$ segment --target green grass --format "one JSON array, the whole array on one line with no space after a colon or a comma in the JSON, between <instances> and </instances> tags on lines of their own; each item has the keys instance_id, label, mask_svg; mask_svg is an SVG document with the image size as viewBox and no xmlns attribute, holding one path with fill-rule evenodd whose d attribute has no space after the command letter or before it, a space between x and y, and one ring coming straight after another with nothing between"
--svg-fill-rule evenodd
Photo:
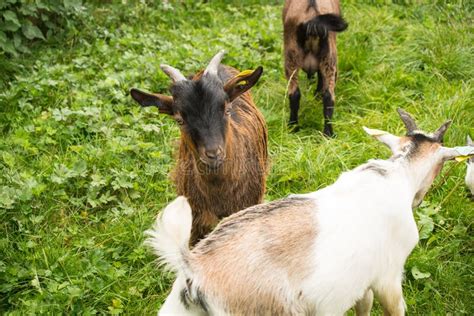
<instances>
[{"instance_id":1,"label":"green grass","mask_svg":"<svg viewBox=\"0 0 474 316\"><path fill-rule=\"evenodd\" d=\"M227 49L225 63L241 69L248 69L263 65L265 74L251 93L268 122L272 165L267 183L267 200L277 199L291 193L312 191L332 183L342 171L350 169L372 158L387 158L388 150L364 134L362 125L402 134L403 126L394 109L401 106L414 115L422 128L433 131L448 117L454 121L446 136L447 146L464 145L466 134L474 132L473 43L472 6L463 1L435 4L428 1L343 1L343 12L351 27L338 37L339 59L339 76L334 124L337 137L329 140L322 136L322 105L313 98L314 85L301 76L302 102L300 132L289 133L286 126L288 115L285 80L283 76L281 6L277 1L248 1L197 3L189 1L171 2L171 7L133 2L124 4L89 5L82 22L59 37L31 47L32 54L11 59L0 55L0 261L0 314L154 314L166 296L174 276L157 270L152 254L142 246L143 234L161 208L176 195L168 176L174 162L173 155L179 134L176 124L153 109L140 109L127 94L130 87L165 92L170 81L158 68L164 61L188 73L198 71L221 48ZM444 182L438 177L421 208L415 211L423 237L407 262L404 292L410 315L474 315L473 240L474 203L469 201L463 183L465 164L448 163L443 173L450 171Z\"/></svg>"}]
</instances>

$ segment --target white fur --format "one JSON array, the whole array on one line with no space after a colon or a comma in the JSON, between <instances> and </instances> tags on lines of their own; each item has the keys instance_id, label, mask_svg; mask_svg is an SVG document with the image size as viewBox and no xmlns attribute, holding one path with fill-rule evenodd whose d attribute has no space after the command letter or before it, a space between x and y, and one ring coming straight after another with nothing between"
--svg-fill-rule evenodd
<instances>
[{"instance_id":1,"label":"white fur","mask_svg":"<svg viewBox=\"0 0 474 316\"><path fill-rule=\"evenodd\" d=\"M315 192L296 196L314 199L314 217L307 220L316 220L317 232L312 246L307 251L306 255L311 267L310 272L303 282L296 282L289 278L283 265L276 263L261 264L259 248L245 250L246 256L255 262L255 278L272 278L277 282L261 283L269 285L268 291L284 291L288 297L288 302L295 303L300 310L315 311L317 315L342 315L356 304L366 313L371 308L373 291L387 313L391 315L403 315L405 310L401 286L405 261L419 240L418 231L411 208L419 204L432 182L434 172L447 157L447 148L441 147L422 159L410 160L403 156L408 150L385 132L381 134L371 134L391 148L394 155L391 160L373 160L341 175L334 184ZM169 296L159 314L198 315L204 311L195 304L186 309L180 301L180 291L186 287L184 276L193 282L195 287L203 282L198 260L193 262L194 272L186 264L185 256L193 257L192 253L187 254L191 217L189 206L184 198L178 198L166 208L162 217L149 234L152 238L149 244L153 246L157 254L178 273L178 277ZM202 288L210 314L225 315L225 302L220 302ZM228 267L221 267L236 274L230 261ZM276 283L279 288L271 288Z\"/></svg>"},{"instance_id":2,"label":"white fur","mask_svg":"<svg viewBox=\"0 0 474 316\"><path fill-rule=\"evenodd\" d=\"M184 262L184 257L188 255L189 251L188 243L189 243L192 221L192 217L191 208L185 197L179 195L175 200L168 204L156 221L152 229L146 231L145 234L150 237L144 243L151 247L159 258L161 263L165 264L166 267L171 269L175 272L179 272L188 269Z\"/></svg>"},{"instance_id":3,"label":"white fur","mask_svg":"<svg viewBox=\"0 0 474 316\"><path fill-rule=\"evenodd\" d=\"M465 182L467 186L470 190L474 198L474 159L472 156L467 162L467 169L465 178ZM474 147L474 143L473 142L469 136L467 136L467 145L473 147Z\"/></svg>"},{"instance_id":4,"label":"white fur","mask_svg":"<svg viewBox=\"0 0 474 316\"><path fill-rule=\"evenodd\" d=\"M470 190L472 195L474 196L474 162L470 162L470 160L467 164L467 169L465 178L465 182L467 186Z\"/></svg>"},{"instance_id":5,"label":"white fur","mask_svg":"<svg viewBox=\"0 0 474 316\"><path fill-rule=\"evenodd\" d=\"M183 316L188 315L199 316L203 316L207 314L201 309L191 304L191 305L186 308L182 303L180 298L182 289L186 287L185 281L182 275L179 275L175 281L172 288L171 292L168 296L166 300L161 307L157 315L164 316Z\"/></svg>"},{"instance_id":6,"label":"white fur","mask_svg":"<svg viewBox=\"0 0 474 316\"><path fill-rule=\"evenodd\" d=\"M196 306L191 304L186 308L181 301L181 291L187 287L185 279L193 275L185 261L189 255L189 244L192 222L192 213L191 208L187 200L184 196L179 196L165 207L161 214L157 218L153 227L144 233L149 237L145 240L145 244L153 249L154 253L158 256L160 264L173 271L178 275L173 285L171 292L166 300L163 304L158 314L164 316L187 315L203 316L207 314Z\"/></svg>"},{"instance_id":7,"label":"white fur","mask_svg":"<svg viewBox=\"0 0 474 316\"><path fill-rule=\"evenodd\" d=\"M380 140L392 150L392 152L396 151L398 148L400 140L400 137L394 135L384 131L375 129L371 129L364 126L363 127L364 131L369 135L370 135Z\"/></svg>"},{"instance_id":8,"label":"white fur","mask_svg":"<svg viewBox=\"0 0 474 316\"><path fill-rule=\"evenodd\" d=\"M368 289L373 289L376 294L390 296L395 290L400 296L399 309L403 314L404 304L401 295L401 285L404 262L418 241L418 230L412 214L412 202L416 192L414 182L417 178L413 176L413 170L407 168L402 160L392 162L375 160L369 164L378 164L387 170L387 176L382 176L370 170L362 170L363 166L342 174L334 184L316 192L301 195L315 200L318 228L317 236L312 249L308 249L308 260L312 261L313 273L302 284L288 284L289 280L281 280L289 292L296 293L302 291L307 310L317 311L317 315L341 315L353 306L363 297ZM160 315L198 315L200 311L193 306L185 310L179 300L179 290L185 287L182 278L183 273L179 273L171 293L160 311ZM171 264L183 264L174 258L177 249L182 249L184 242L174 243L174 251L166 244L159 246L168 239L176 240L170 237L163 238L159 233L153 233L153 245L157 252L167 256L165 260ZM163 221L155 226L160 230L167 222L168 207L164 210ZM223 314L222 306L217 305L209 307ZM285 273L276 273L277 278L284 278ZM249 248L249 256L258 255ZM178 226L168 232L178 232ZM198 280L200 275L193 275L192 278ZM259 267L265 275L265 267ZM207 297L208 302L212 302L212 298Z\"/></svg>"},{"instance_id":9,"label":"white fur","mask_svg":"<svg viewBox=\"0 0 474 316\"><path fill-rule=\"evenodd\" d=\"M371 171L359 171L360 168L342 174L334 184L324 189L307 195L315 199L317 218L320 227L315 245L310 254L315 268L312 276L301 285L309 301L321 315L342 315L364 296L369 287L377 293L384 292L386 288L400 288L404 264L408 256L418 241L418 230L412 214L411 205L415 194L411 180L401 163L393 163L386 178Z\"/></svg>"}]
</instances>

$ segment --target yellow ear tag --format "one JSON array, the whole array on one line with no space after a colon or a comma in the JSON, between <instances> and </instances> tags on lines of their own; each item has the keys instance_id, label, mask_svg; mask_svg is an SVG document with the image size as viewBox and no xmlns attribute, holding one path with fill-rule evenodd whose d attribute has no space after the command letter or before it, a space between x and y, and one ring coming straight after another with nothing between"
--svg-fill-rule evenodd
<instances>
[{"instance_id":1,"label":"yellow ear tag","mask_svg":"<svg viewBox=\"0 0 474 316\"><path fill-rule=\"evenodd\" d=\"M238 74L237 75L236 77L243 77L251 74L252 72L253 74L253 70L244 70Z\"/></svg>"},{"instance_id":2,"label":"yellow ear tag","mask_svg":"<svg viewBox=\"0 0 474 316\"><path fill-rule=\"evenodd\" d=\"M470 158L470 156L459 156L455 157L455 159L457 162L461 162L466 160Z\"/></svg>"},{"instance_id":3,"label":"yellow ear tag","mask_svg":"<svg viewBox=\"0 0 474 316\"><path fill-rule=\"evenodd\" d=\"M474 146L461 146L459 147L455 147L452 149L456 150L458 154L460 155L455 157L455 160L459 162L464 161L468 159L472 156L474 156Z\"/></svg>"}]
</instances>

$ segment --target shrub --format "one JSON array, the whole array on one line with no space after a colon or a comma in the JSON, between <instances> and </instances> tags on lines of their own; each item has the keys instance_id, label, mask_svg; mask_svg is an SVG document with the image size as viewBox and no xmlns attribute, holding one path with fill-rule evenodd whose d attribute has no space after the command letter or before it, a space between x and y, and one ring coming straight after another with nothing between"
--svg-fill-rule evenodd
<instances>
[{"instance_id":1,"label":"shrub","mask_svg":"<svg viewBox=\"0 0 474 316\"><path fill-rule=\"evenodd\" d=\"M73 19L79 14L84 11L81 0L5 0L0 2L0 51L15 55L19 52L23 53L28 51L28 43L35 40L44 40L70 24Z\"/></svg>"}]
</instances>

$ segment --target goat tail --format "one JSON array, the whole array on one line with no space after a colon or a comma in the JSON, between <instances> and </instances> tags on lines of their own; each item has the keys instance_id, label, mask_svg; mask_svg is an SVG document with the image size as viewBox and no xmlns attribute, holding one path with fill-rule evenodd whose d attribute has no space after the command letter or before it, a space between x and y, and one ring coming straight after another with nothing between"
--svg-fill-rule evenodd
<instances>
[{"instance_id":1,"label":"goat tail","mask_svg":"<svg viewBox=\"0 0 474 316\"><path fill-rule=\"evenodd\" d=\"M321 38L326 38L329 31L337 32L341 32L347 29L348 25L347 23L341 16L333 14L322 14L324 15L319 15L308 21L300 25L303 29L301 31L305 33L307 39L309 37L317 36Z\"/></svg>"},{"instance_id":2,"label":"goat tail","mask_svg":"<svg viewBox=\"0 0 474 316\"><path fill-rule=\"evenodd\" d=\"M183 273L187 276L190 276L191 272L188 262L189 252L189 242L191 233L192 221L192 217L191 208L187 200L184 196L178 196L175 200L168 204L156 220L152 228L144 232L148 237L145 241L145 245L149 246L158 257L159 264L176 273Z\"/></svg>"}]
</instances>

